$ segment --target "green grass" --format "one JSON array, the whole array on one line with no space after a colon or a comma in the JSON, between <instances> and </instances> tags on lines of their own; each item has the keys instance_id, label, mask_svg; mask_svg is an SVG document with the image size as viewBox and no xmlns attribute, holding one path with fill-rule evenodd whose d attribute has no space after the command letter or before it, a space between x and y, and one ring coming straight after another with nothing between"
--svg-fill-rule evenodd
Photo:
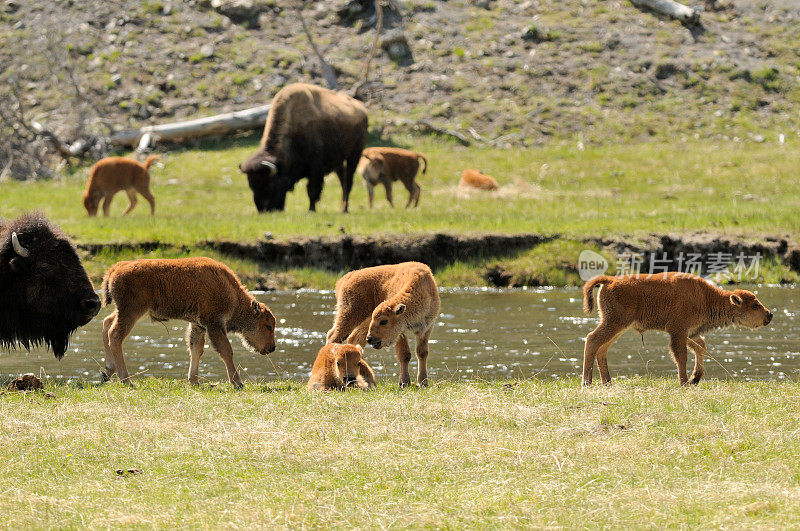
<instances>
[{"instance_id":1,"label":"green grass","mask_svg":"<svg viewBox=\"0 0 800 531\"><path fill-rule=\"evenodd\" d=\"M376 208L369 210L363 185L358 177L351 197L352 213L340 214L341 192L336 176L329 176L317 214L309 214L304 182L289 194L285 213L257 214L245 179L236 166L255 149L257 139L253 137L204 144L194 149L180 149L165 154L165 168L153 168L153 189L157 202L156 217L151 217L143 200L130 217L119 217L128 200L121 193L114 202L112 218L87 218L80 199L89 168L52 182L11 182L0 184L0 217L10 217L30 209L41 209L79 242L132 242L153 241L188 246L211 238L253 242L269 231L275 236L404 233L439 231L469 232L484 231L557 233L572 237L713 230L736 234L798 234L796 198L800 196L800 181L796 177L800 154L795 144L721 142L651 143L616 145L578 150L573 144L516 150L466 148L428 139L397 138L397 142L428 154L431 169L420 178L422 193L419 209L389 208L380 189L376 191ZM462 169L473 166L496 177L503 189L498 193L460 193L457 185ZM401 185L395 185L396 204L404 205L407 195Z\"/></svg>"},{"instance_id":2,"label":"green grass","mask_svg":"<svg viewBox=\"0 0 800 531\"><path fill-rule=\"evenodd\" d=\"M8 393L0 397L0 456L5 464L0 480L0 508L6 521L22 528L63 527L356 527L469 528L482 527L611 527L786 528L800 525L800 443L796 433L800 404L800 383L704 381L698 388L680 389L673 379L636 378L582 390L576 381L440 382L427 389L400 389L383 381L375 392L308 393L296 382L275 382L235 391L224 385L194 389L179 381L141 380L133 390L114 384L101 387L46 386L55 396ZM118 477L115 469L141 469L141 474Z\"/></svg>"}]
</instances>

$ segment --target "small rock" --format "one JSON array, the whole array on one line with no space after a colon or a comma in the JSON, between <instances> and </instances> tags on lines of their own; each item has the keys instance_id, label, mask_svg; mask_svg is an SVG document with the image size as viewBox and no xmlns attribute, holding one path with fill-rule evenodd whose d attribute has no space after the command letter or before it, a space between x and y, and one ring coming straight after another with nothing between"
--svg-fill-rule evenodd
<instances>
[{"instance_id":1,"label":"small rock","mask_svg":"<svg viewBox=\"0 0 800 531\"><path fill-rule=\"evenodd\" d=\"M202 56L206 58L212 57L214 54L214 47L212 44L208 43L201 46L199 51Z\"/></svg>"}]
</instances>

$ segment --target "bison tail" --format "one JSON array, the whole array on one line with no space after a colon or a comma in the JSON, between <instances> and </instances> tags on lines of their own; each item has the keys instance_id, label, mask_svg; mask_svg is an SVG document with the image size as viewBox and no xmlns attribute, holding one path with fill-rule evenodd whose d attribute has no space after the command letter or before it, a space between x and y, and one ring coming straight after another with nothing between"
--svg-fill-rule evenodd
<instances>
[{"instance_id":1,"label":"bison tail","mask_svg":"<svg viewBox=\"0 0 800 531\"><path fill-rule=\"evenodd\" d=\"M613 277L607 276L598 276L584 283L583 292L583 309L586 314L590 314L594 309L594 302L593 289L599 285L604 285L613 281Z\"/></svg>"},{"instance_id":2,"label":"bison tail","mask_svg":"<svg viewBox=\"0 0 800 531\"><path fill-rule=\"evenodd\" d=\"M149 155L144 163L144 168L149 171L150 166L155 162L162 159L160 155L150 155L150 157Z\"/></svg>"},{"instance_id":3,"label":"bison tail","mask_svg":"<svg viewBox=\"0 0 800 531\"><path fill-rule=\"evenodd\" d=\"M425 174L427 169L428 161L425 155L421 154L422 153L417 153L417 155L418 159L422 159L424 163L423 169L422 170L422 174Z\"/></svg>"}]
</instances>

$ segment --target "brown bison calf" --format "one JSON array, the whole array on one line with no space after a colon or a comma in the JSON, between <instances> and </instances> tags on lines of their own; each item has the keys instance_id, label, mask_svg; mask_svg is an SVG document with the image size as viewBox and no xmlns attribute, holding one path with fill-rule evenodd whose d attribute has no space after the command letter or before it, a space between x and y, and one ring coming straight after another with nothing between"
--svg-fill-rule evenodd
<instances>
[{"instance_id":1,"label":"brown bison calf","mask_svg":"<svg viewBox=\"0 0 800 531\"><path fill-rule=\"evenodd\" d=\"M112 199L117 192L125 190L130 203L123 215L130 213L137 204L137 192L143 196L150 204L152 216L155 208L155 199L149 188L150 184L149 167L161 157L157 155L150 155L143 164L135 160L121 157L110 157L102 159L96 163L92 169L83 198L83 202L89 216L96 216L100 201L103 200L103 215L108 217Z\"/></svg>"},{"instance_id":2,"label":"brown bison calf","mask_svg":"<svg viewBox=\"0 0 800 531\"><path fill-rule=\"evenodd\" d=\"M243 345L250 350L265 355L275 350L275 318L269 308L250 295L233 272L227 266L209 258L186 258L182 259L147 259L119 262L109 268L103 279L102 292L104 304L108 304L113 300L118 308L103 321L103 338L106 355L106 367L102 376L105 382L117 370L121 381L129 383L129 375L123 358L122 343L138 320L147 313L155 321L180 319L190 322L186 338L190 353L189 381L197 385L199 361L203 353L206 332L211 343L225 364L229 380L236 388L243 385L233 361L233 352L226 333L233 332L241 337Z\"/></svg>"},{"instance_id":3,"label":"brown bison calf","mask_svg":"<svg viewBox=\"0 0 800 531\"><path fill-rule=\"evenodd\" d=\"M361 160L357 169L364 179L367 187L370 209L373 205L374 193L374 187L382 183L386 191L386 199L393 208L392 193L392 183L397 180L401 181L410 194L406 207L407 209L413 201L415 207L418 206L421 189L416 180L416 176L419 169L419 158L424 162L422 173L426 173L428 163L425 155L404 149L387 147L374 147L363 150Z\"/></svg>"},{"instance_id":4,"label":"brown bison calf","mask_svg":"<svg viewBox=\"0 0 800 531\"><path fill-rule=\"evenodd\" d=\"M750 291L742 290L726 291L695 275L674 273L626 276L598 276L584 284L584 311L589 314L593 309L593 288L601 286L598 296L600 323L586 338L583 366L583 385L591 385L593 366L596 358L602 382L608 385L610 378L607 362L607 350L625 330L632 328L641 333L647 330L663 331L670 335L670 350L677 367L680 384L686 384L687 346L695 352L695 366L689 382L697 385L704 373L703 363L707 345L701 334L719 328L736 325L754 328L767 325L774 315Z\"/></svg>"},{"instance_id":5,"label":"brown bison calf","mask_svg":"<svg viewBox=\"0 0 800 531\"><path fill-rule=\"evenodd\" d=\"M336 283L336 313L333 326L327 335L327 343L369 344L377 349L396 343L395 351L400 365L400 385L405 386L410 383L409 366L411 355L407 338L410 331L416 336L416 354L419 363L417 381L419 385L427 385L427 371L428 343L440 306L438 291L432 272L427 265L417 262L407 262L399 264L370 267L348 273Z\"/></svg>"},{"instance_id":6,"label":"brown bison calf","mask_svg":"<svg viewBox=\"0 0 800 531\"><path fill-rule=\"evenodd\" d=\"M375 379L373 371L363 359L363 348L358 345L332 343L324 346L319 352L313 365L310 378L307 386L309 390L330 390L343 389L349 386L354 386L364 390L375 386Z\"/></svg>"},{"instance_id":7,"label":"brown bison calf","mask_svg":"<svg viewBox=\"0 0 800 531\"><path fill-rule=\"evenodd\" d=\"M471 169L465 169L462 174L459 184L459 186L466 187L471 187L486 190L496 190L499 186L496 180L492 177L481 173L477 170Z\"/></svg>"}]
</instances>

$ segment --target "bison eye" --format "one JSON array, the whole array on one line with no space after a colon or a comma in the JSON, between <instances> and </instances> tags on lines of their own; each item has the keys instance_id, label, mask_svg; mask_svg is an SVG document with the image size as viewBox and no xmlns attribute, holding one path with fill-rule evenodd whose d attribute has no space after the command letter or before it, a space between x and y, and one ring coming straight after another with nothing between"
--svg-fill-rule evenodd
<instances>
[{"instance_id":1,"label":"bison eye","mask_svg":"<svg viewBox=\"0 0 800 531\"><path fill-rule=\"evenodd\" d=\"M388 320L384 319L379 322L379 325L383 326L388 324Z\"/></svg>"}]
</instances>

